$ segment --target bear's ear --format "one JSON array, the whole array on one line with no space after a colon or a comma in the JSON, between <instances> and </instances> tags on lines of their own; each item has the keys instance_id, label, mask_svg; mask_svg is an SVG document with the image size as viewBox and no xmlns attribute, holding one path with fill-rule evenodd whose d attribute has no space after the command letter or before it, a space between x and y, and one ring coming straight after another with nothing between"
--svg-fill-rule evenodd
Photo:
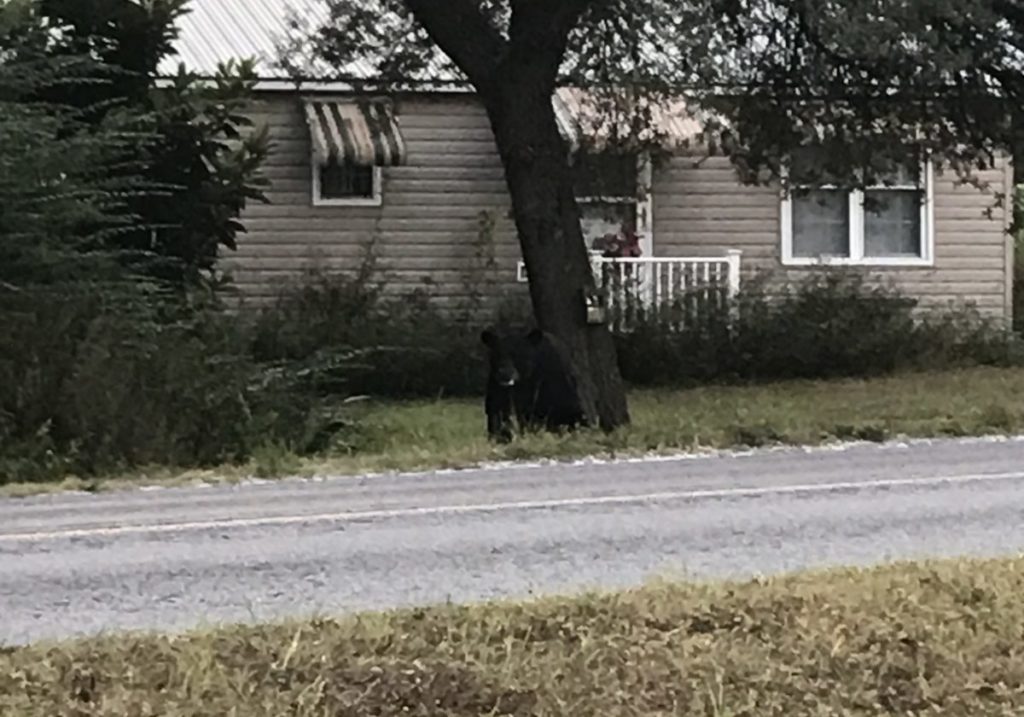
<instances>
[{"instance_id":1,"label":"bear's ear","mask_svg":"<svg viewBox=\"0 0 1024 717\"><path fill-rule=\"evenodd\" d=\"M535 346L540 344L543 340L544 336L543 332L538 328L534 329L527 334L527 341L531 344Z\"/></svg>"},{"instance_id":2,"label":"bear's ear","mask_svg":"<svg viewBox=\"0 0 1024 717\"><path fill-rule=\"evenodd\" d=\"M496 335L491 329L487 329L481 332L481 339L482 343L489 347L493 346L496 341Z\"/></svg>"}]
</instances>

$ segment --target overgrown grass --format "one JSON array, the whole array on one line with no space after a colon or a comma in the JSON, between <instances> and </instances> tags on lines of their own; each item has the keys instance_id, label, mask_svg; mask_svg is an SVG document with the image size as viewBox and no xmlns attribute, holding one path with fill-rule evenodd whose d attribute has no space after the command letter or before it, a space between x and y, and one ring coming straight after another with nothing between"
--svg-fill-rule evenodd
<instances>
[{"instance_id":1,"label":"overgrown grass","mask_svg":"<svg viewBox=\"0 0 1024 717\"><path fill-rule=\"evenodd\" d=\"M177 472L163 468L137 471L123 478L40 485L0 486L0 495L26 495L49 487L98 490L150 483L233 480L247 476L268 478L288 475L349 474L467 467L489 461L618 457L708 449L779 444L810 445L839 440L882 441L899 437L929 437L1024 433L1024 369L979 368L948 372L915 373L875 379L831 381L801 381L749 386L717 386L683 390L643 390L631 394L633 425L610 435L591 430L564 436L540 434L521 437L504 447L486 441L481 401L464 399L400 402L368 402L352 406L352 427L338 436L325 457L301 459L281 445L267 445L246 464L216 470Z\"/></svg>"},{"instance_id":2,"label":"overgrown grass","mask_svg":"<svg viewBox=\"0 0 1024 717\"><path fill-rule=\"evenodd\" d=\"M464 466L488 460L628 454L769 443L814 443L831 437L879 440L895 434L952 435L1019 430L1015 373L950 373L970 367L1024 367L1024 343L1014 334L971 313L934 314L919 322L914 301L889 288L869 286L858 274L818 273L778 296L751 281L738 300L735 322L722 307L667 306L642 319L632 332L617 336L621 370L627 382L660 391L633 394L634 427L612 435L584 432L570 437L532 436L499 449L486 443L480 399L428 400L479 395L486 382L486 364L479 338L480 312L444 313L423 292L404 297L384 296L369 258L357 277L311 274L263 311L228 315L212 297L161 297L134 289L116 297L93 293L91 303L66 294L40 301L18 295L0 306L0 323L12 340L0 346L0 492L23 494L22 482L53 486L74 475L88 488L108 485L112 473L174 475L227 465L218 475L271 477L325 471L333 473ZM831 397L857 391L856 384L771 384L781 380L873 378L921 369L944 372L929 387L913 376L872 383L848 410L844 404L829 412ZM499 308L494 318L506 326L526 321L513 303ZM683 387L728 383L737 387L683 391ZM908 419L906 407L924 405L928 413ZM987 377L954 386L962 375ZM1014 384L1008 392L991 382ZM350 401L370 396L364 407Z\"/></svg>"},{"instance_id":3,"label":"overgrown grass","mask_svg":"<svg viewBox=\"0 0 1024 717\"><path fill-rule=\"evenodd\" d=\"M773 444L811 445L833 440L883 441L901 436L925 437L1011 434L1024 431L1024 369L979 368L959 371L918 373L866 380L800 381L764 385L704 387L686 390L642 390L631 394L632 426L609 435L593 430L565 436L542 434L521 437L508 446L496 447L487 443L482 426L482 408L479 401L431 401L367 405L357 420L359 429L347 455L307 465L307 471L343 473L467 466L480 461L597 456L614 457L743 446L756 447Z\"/></svg>"},{"instance_id":4,"label":"overgrown grass","mask_svg":"<svg viewBox=\"0 0 1024 717\"><path fill-rule=\"evenodd\" d=\"M869 571L843 570L732 584L655 584L635 591L529 602L412 610L296 624L232 628L183 636L113 636L59 645L44 645L0 651L0 713L27 717L69 714L111 717L164 714L273 716L510 715L694 715L724 717L795 717L816 715L1018 715L1024 713L1024 656L1020 633L1024 620L1024 559L893 565Z\"/></svg>"},{"instance_id":5,"label":"overgrown grass","mask_svg":"<svg viewBox=\"0 0 1024 717\"><path fill-rule=\"evenodd\" d=\"M20 293L0 301L0 420L0 483L57 481L70 474L93 477L153 463L171 466L209 466L244 461L269 443L285 443L299 450L318 447L319 435L336 420L337 400L328 405L316 381L302 361L283 365L254 361L244 325L215 306L188 306L176 296L124 282L115 289Z\"/></svg>"}]
</instances>

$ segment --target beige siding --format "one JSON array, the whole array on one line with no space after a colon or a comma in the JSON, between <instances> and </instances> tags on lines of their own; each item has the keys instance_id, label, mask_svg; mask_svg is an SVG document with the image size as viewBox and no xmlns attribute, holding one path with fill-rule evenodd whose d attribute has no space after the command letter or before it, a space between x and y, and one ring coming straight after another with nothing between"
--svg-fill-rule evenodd
<instances>
[{"instance_id":1,"label":"beige siding","mask_svg":"<svg viewBox=\"0 0 1024 717\"><path fill-rule=\"evenodd\" d=\"M781 205L777 188L744 186L739 182L728 160L722 157L701 160L679 156L657 171L654 182L654 244L657 255L715 255L731 248L742 249L745 271L767 270L782 278L799 278L810 270L781 266ZM928 304L971 303L995 317L1009 317L1012 264L1006 211L996 205L996 195L1010 187L1006 166L981 174L988 187L984 192L973 187L955 185L954 177L936 172L934 193L935 261L932 267L871 267L871 275L892 283Z\"/></svg>"},{"instance_id":2,"label":"beige siding","mask_svg":"<svg viewBox=\"0 0 1024 717\"><path fill-rule=\"evenodd\" d=\"M310 141L298 98L291 95L264 95L252 114L256 123L268 125L274 148L265 172L272 185L267 193L271 204L252 204L242 216L248 232L240 237L238 252L225 254L223 263L245 296L269 298L304 269L354 270L359 267L366 242L374 239L378 264L390 290L399 291L427 288L441 300L457 300L467 293L465 276L481 246L480 212L492 212L497 221L493 248L498 267L493 274L494 293L524 290L515 281L515 267L520 255L513 226L508 218L508 201L502 170L486 117L481 109L456 96L400 101L397 109L409 152L408 166L384 169L381 207L313 207Z\"/></svg>"},{"instance_id":3,"label":"beige siding","mask_svg":"<svg viewBox=\"0 0 1024 717\"><path fill-rule=\"evenodd\" d=\"M483 109L466 96L420 96L398 102L399 119L409 148L409 165L385 169L381 207L314 207L312 203L309 135L295 95L266 95L254 110L254 120L268 126L275 146L266 171L272 185L269 205L251 205L242 218L249 231L239 239L239 251L225 255L224 262L245 295L260 298L272 296L303 269L318 266L338 271L358 268L364 242L374 239L379 263L392 290L427 288L446 303L466 295L466 278L480 244L480 212L492 212L498 222L493 245L498 268L492 274L495 295L520 294L525 288L515 282L515 267L520 255L512 223L502 169ZM780 204L777 189L742 186L726 158L675 158L654 173L654 246L656 255L716 255L733 248L742 250L745 270L772 270L785 277L799 277L807 270L780 267ZM1004 211L997 209L991 219L984 215L994 204L994 192L1003 192L1010 184L1003 169L984 174L992 189L987 192L956 186L951 177L935 177L935 266L923 268L875 268L871 271L930 303L971 302L993 315L1008 317L1012 261Z\"/></svg>"}]
</instances>

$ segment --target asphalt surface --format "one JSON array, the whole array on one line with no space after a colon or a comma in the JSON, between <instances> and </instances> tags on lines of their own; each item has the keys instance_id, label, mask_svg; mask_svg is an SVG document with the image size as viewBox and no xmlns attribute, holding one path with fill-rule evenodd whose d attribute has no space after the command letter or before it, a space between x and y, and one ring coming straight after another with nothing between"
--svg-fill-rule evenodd
<instances>
[{"instance_id":1,"label":"asphalt surface","mask_svg":"<svg viewBox=\"0 0 1024 717\"><path fill-rule=\"evenodd\" d=\"M652 577L740 577L839 564L872 564L896 559L947 556L991 556L1024 553L1024 441L946 441L805 451L793 450L656 461L505 468L460 472L45 497L0 501L0 645L131 629L180 630L203 626L398 606L570 592L636 585Z\"/></svg>"}]
</instances>

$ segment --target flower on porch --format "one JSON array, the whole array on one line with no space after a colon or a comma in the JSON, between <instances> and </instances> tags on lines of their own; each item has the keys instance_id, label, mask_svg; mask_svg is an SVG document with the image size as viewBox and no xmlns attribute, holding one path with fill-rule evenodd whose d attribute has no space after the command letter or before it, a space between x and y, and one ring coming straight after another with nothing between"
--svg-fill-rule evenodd
<instances>
[{"instance_id":1,"label":"flower on porch","mask_svg":"<svg viewBox=\"0 0 1024 717\"><path fill-rule=\"evenodd\" d=\"M594 239L592 243L592 250L601 252L604 258L638 258L642 256L642 250L640 244L640 237L633 231L624 228L617 233L610 233Z\"/></svg>"}]
</instances>

